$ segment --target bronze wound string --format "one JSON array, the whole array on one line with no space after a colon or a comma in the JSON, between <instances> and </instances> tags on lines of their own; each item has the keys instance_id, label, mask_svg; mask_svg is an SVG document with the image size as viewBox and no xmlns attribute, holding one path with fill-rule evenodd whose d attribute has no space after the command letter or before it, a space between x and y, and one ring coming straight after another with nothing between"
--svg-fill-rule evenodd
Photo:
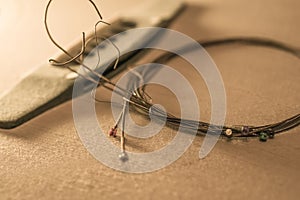
<instances>
[{"instance_id":1,"label":"bronze wound string","mask_svg":"<svg viewBox=\"0 0 300 200\"><path fill-rule=\"evenodd\" d=\"M52 0L49 0L45 12L45 18L44 22L47 33L52 43L65 54L70 58L66 61L58 61L50 58L49 62L53 65L67 68L71 71L76 73L81 77L98 85L115 92L119 95L123 97L123 108L114 125L109 131L109 136L116 137L117 135L117 131L121 125L120 149L121 149L120 159L124 161L127 159L125 144L126 141L124 129L126 120L126 111L127 103L130 108L139 108L137 110L141 115L149 116L150 113L159 120L166 120L166 125L172 127L177 127L182 126L187 130L196 128L198 131L198 135L207 135L210 128L210 135L221 130L221 135L229 139L246 138L258 137L260 141L265 142L269 139L273 139L275 135L289 130L300 125L300 113L282 121L276 123L259 126L243 125L225 125L223 126L210 124L206 122L192 120L179 118L167 112L165 117L163 110L153 105L151 101L151 96L145 92L145 86L139 88L135 91L128 91L112 82L112 81L83 63L83 57L89 53L86 50L86 45L94 40L96 41L96 45L99 45L99 40L107 40L116 50L116 58L114 62L113 70L117 70L121 54L119 48L111 41L107 38L103 37L97 35L97 25L102 24L109 26L110 24L104 21L100 12L95 3L91 0L88 0L96 11L100 19L94 26L94 36L86 41L85 34L83 31L82 36L82 46L80 52L76 55L72 55L57 43L51 35L47 22L48 11ZM295 56L300 59L300 51L288 45L277 41L264 38L239 37L235 38L228 38L209 41L197 41L205 48L209 48L215 46L237 44L260 46L284 51ZM153 60L153 63L166 63L178 56L170 53L165 53ZM85 74L82 74L70 67L69 64L74 62L83 66L89 73ZM178 52L183 53L193 51L193 45L182 46ZM151 73L146 70L140 74L136 74L138 80L142 80L144 74ZM96 64L97 69L101 63L100 56L100 50L97 49L97 56L98 60ZM95 102L101 103L104 102L91 95L95 98ZM96 76L101 81L96 81L91 75ZM130 94L130 99L125 99L125 94ZM115 86L118 90L114 90ZM137 82L132 84L138 84Z\"/></svg>"}]
</instances>

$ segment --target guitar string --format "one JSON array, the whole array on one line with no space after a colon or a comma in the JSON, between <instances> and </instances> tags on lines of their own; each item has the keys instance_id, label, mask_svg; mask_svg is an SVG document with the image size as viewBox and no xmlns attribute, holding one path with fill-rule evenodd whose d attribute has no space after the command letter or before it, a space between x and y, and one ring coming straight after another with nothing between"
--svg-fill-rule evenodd
<instances>
[{"instance_id":1,"label":"guitar string","mask_svg":"<svg viewBox=\"0 0 300 200\"><path fill-rule=\"evenodd\" d=\"M122 123L121 144L122 152L125 152L125 136L124 129L126 104L128 103L134 107L139 108L140 113L149 116L150 112L156 119L164 120L165 116L163 111L152 104L149 100L150 95L145 92L144 87L140 88L132 92L126 90L112 82L112 81L96 71L83 64L84 54L86 54L86 47L92 40L96 40L96 45L99 46L99 39L106 40L117 50L117 54L113 69L113 70L117 68L121 54L119 48L108 38L98 37L97 32L97 26L101 23L107 25L111 25L104 21L101 14L96 5L92 0L88 0L96 10L100 19L95 25L94 30L94 36L87 41L86 40L84 31L82 34L83 35L81 51L75 56L72 55L55 41L51 34L47 24L47 18L49 7L52 1L53 0L49 0L45 12L45 18L44 22L47 33L52 43L56 46L65 54L70 58L68 61L60 62L51 58L49 62L53 65L67 68L71 71L76 73L81 77L98 85L115 92L124 97L126 93L132 97L129 99L124 99L123 105L123 109L118 118L114 126L109 133L110 136L116 136L119 123ZM260 126L250 126L246 125L228 126L215 125L200 121L177 118L173 115L167 112L166 117L167 125L178 127L181 126L188 130L197 130L199 134L205 135L210 130L212 134L217 131L221 131L221 135L228 138L251 137L259 137L260 141L265 141L269 138L274 138L274 135L294 128L300 125L300 113L290 118L277 123ZM267 47L284 51L300 58L300 51L285 44L273 40L262 38L239 37L237 38L230 38L207 41L197 41L205 48L216 46L233 44L235 43ZM175 54L165 53L154 59L154 63L165 63L177 57ZM88 74L82 74L68 65L75 62L80 65L90 73ZM179 53L184 53L193 51L193 45L187 45L178 50ZM100 64L100 50L97 50L97 55L98 59L95 67L98 68ZM98 80L95 80L90 74L95 75ZM96 102L103 102L98 99L94 96ZM141 77L147 73L146 69ZM136 78L140 79L138 74ZM138 84L137 80L134 84ZM113 89L117 88L119 91Z\"/></svg>"}]
</instances>

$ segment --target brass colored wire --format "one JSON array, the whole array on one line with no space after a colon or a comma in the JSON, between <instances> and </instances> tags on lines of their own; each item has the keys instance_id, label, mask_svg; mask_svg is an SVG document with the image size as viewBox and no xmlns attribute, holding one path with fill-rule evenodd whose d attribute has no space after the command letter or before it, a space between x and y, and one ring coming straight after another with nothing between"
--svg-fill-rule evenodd
<instances>
[{"instance_id":1,"label":"brass colored wire","mask_svg":"<svg viewBox=\"0 0 300 200\"><path fill-rule=\"evenodd\" d=\"M56 42L52 36L48 26L47 20L49 9L50 6L53 0L49 0L49 1L46 7L44 18L44 23L47 34L53 44L66 54L68 56L72 59L71 60L81 65L87 70L91 73L96 76L101 80L99 81L103 81L111 85L112 87L116 87L120 90L124 92L128 92L118 86L117 86L107 78L101 74L98 73L81 62L83 61L78 59L84 52L81 51L78 55L74 56L72 55L60 45ZM67 65L63 65L61 66L66 66L66 68L73 72L78 74L81 77L94 83L98 82L92 78L85 75L81 74ZM110 23L105 22L102 20L102 16L95 3L91 0L89 0L90 4L91 2L96 11L100 19L101 20L96 23L95 27L101 22L108 25ZM119 61L119 59L117 59L115 65L116 66ZM120 54L119 49L117 49L118 51L118 55ZM50 59L50 61L55 61L54 59ZM115 47L117 46L115 45L111 42ZM83 50L86 47L82 47ZM69 63L68 61L65 63ZM85 40L85 39L86 38L82 39ZM99 83L100 82L96 83L99 84Z\"/></svg>"},{"instance_id":2,"label":"brass colored wire","mask_svg":"<svg viewBox=\"0 0 300 200\"><path fill-rule=\"evenodd\" d=\"M79 54L75 56L69 60L64 62L60 62L54 59L50 59L49 61L52 65L57 66L64 66L69 64L73 62L79 58L85 51L85 34L83 31L82 36L83 34L82 44L82 48Z\"/></svg>"},{"instance_id":3,"label":"brass colored wire","mask_svg":"<svg viewBox=\"0 0 300 200\"><path fill-rule=\"evenodd\" d=\"M55 41L51 35L47 22L47 18L49 7L52 1L53 0L49 0L45 12L45 19L44 21L46 30L49 37L53 44L71 58L67 61L63 62L59 62L51 58L50 61L53 65L64 66L71 71L76 73L83 78L92 82L98 85L102 85L109 90L116 92L124 98L125 94L130 94L131 98L129 99L124 99L131 105L140 108L143 112L143 114L147 115L153 110L156 112L152 114L159 119L164 119L164 112L149 102L148 98L152 98L145 92L144 87L141 87L132 93L117 85L103 75L83 64L80 58L85 52L86 45L94 39L96 40L96 44L98 45L98 39L100 38L107 41L114 46L118 53L114 64L113 69L117 68L121 54L119 48L112 41L107 38L99 37L97 35L97 26L101 23L108 25L110 24L102 20L102 17L95 3L91 0L89 1L95 9L100 19L95 25L94 30L95 28L94 38L90 38L86 43L85 34L83 33L82 47L80 52L74 56L72 55ZM300 114L294 116L290 118L277 123L261 126L225 126L215 125L200 121L178 118L168 112L166 115L167 123L171 125L182 126L187 129L197 130L205 135L208 130L217 131L221 131L221 135L229 136L225 134L229 129L233 137L255 137L259 136L261 132L265 132L269 134L275 134L289 130L300 125ZM239 38L230 38L204 42L198 41L202 46L207 48L212 46L225 45L236 43L268 47L285 51L300 58L300 51L282 43L272 40L261 38L253 38L241 37ZM82 65L90 73L97 76L100 80L99 82L90 76L81 74L67 65L72 62L75 62ZM124 102L122 113L120 115L122 118L122 124L121 147L122 151L125 152L125 134L124 136L126 102ZM164 53L153 61L155 63L165 63L176 57L176 54ZM194 46L193 44L191 45L183 46L178 52L183 53L188 52L193 50ZM98 60L96 68L98 68L100 61L100 53L97 49ZM96 102L102 102L95 97L94 97ZM113 89L115 88L119 89L119 91ZM109 86L105 85L107 82Z\"/></svg>"}]
</instances>

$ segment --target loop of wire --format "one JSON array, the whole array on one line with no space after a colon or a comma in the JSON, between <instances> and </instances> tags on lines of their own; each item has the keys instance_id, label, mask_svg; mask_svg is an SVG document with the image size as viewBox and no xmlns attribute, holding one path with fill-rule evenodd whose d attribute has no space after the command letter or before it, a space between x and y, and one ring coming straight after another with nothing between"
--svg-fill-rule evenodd
<instances>
[{"instance_id":1,"label":"loop of wire","mask_svg":"<svg viewBox=\"0 0 300 200\"><path fill-rule=\"evenodd\" d=\"M86 41L85 34L83 31L82 45L81 50L77 55L73 56L56 42L51 35L47 22L48 11L52 0L49 0L45 12L45 27L48 35L53 44L71 58L63 63L53 59L49 59L52 65L64 67L77 74L81 77L98 85L115 92L124 98L125 94L129 94L132 98L128 99L124 99L123 111L121 112L115 125L110 131L110 135L115 136L118 125L122 120L121 148L123 153L125 152L125 136L124 130L126 101L133 107L139 108L141 114L147 115L151 114L158 119L164 120L165 116L164 111L152 105L150 95L145 92L145 86L140 87L134 91L129 91L117 85L101 74L82 63L82 58L86 50L86 46L95 39L97 47L99 44L99 39L108 41L117 50L117 54L113 68L114 71L118 66L120 59L121 53L117 45L107 38L97 36L97 26L100 24L111 25L104 21L101 14L96 5L92 0L89 1L95 9L100 19L94 26L94 37L92 37ZM187 129L197 129L200 134L206 134L209 128L212 132L221 130L223 135L229 138L248 137L257 137L263 135L260 133L266 133L269 138L274 137L274 135L294 128L300 125L300 113L290 118L277 123L261 126L223 126L210 124L205 122L178 118L169 113L166 113L167 124L175 127L182 126ZM202 46L207 48L212 46L225 45L236 43L268 47L273 48L287 52L299 58L300 58L300 51L282 43L264 38L229 38L227 39L223 39L211 41L199 42ZM165 53L154 60L154 63L165 63L175 58L176 54ZM87 70L87 75L79 73L77 70L72 69L68 64L75 62L82 65L85 70ZM181 47L180 52L183 53L188 52L193 50L194 45L189 45ZM139 81L143 82L143 75L136 72L131 72L137 76ZM98 60L96 66L96 70L100 65L100 51L97 49ZM96 75L99 81L89 76L89 74ZM95 94L93 97L96 102L103 102L95 97ZM154 110L155 112L150 112Z\"/></svg>"}]
</instances>

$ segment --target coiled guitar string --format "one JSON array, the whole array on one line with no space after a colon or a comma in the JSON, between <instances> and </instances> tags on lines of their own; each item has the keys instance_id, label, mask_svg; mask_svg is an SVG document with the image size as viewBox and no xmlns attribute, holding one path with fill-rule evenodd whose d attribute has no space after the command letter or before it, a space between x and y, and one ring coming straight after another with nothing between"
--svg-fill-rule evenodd
<instances>
[{"instance_id":1,"label":"coiled guitar string","mask_svg":"<svg viewBox=\"0 0 300 200\"><path fill-rule=\"evenodd\" d=\"M266 141L266 137L273 138L275 134L286 131L299 125L300 123L300 113L290 118L277 123L263 126L246 126L242 125L236 126L226 126L222 127L215 125L211 125L207 123L190 120L182 120L178 118L171 117L167 120L176 125L186 121L188 123L182 123L182 125L187 125L187 129L191 124L193 129L199 123L199 131L206 133L209 126L218 130L222 129L222 134L228 137L255 137L260 136L261 141ZM261 46L278 49L290 53L300 59L300 51L291 47L287 45L273 40L261 38L238 37L236 38L232 38L215 40L202 42L198 41L203 47L207 48L220 45L225 45L237 43L250 45ZM177 57L175 54L165 53L154 60L154 63L165 63ZM192 45L187 45L179 50L180 53L185 53L193 50L194 46ZM144 99L144 94L143 96L142 91L138 90L137 92L138 96ZM145 104L145 109L150 109L151 104ZM162 114L162 111L157 110ZM148 72L142 72L145 74Z\"/></svg>"},{"instance_id":2,"label":"coiled guitar string","mask_svg":"<svg viewBox=\"0 0 300 200\"><path fill-rule=\"evenodd\" d=\"M290 118L277 123L261 126L249 126L245 125L229 126L214 125L204 122L192 120L178 118L169 113L166 113L167 117L167 123L176 127L182 126L180 127L187 129L198 130L200 134L207 134L208 130L210 130L212 134L221 130L221 134L229 138L246 137L259 137L261 141L265 141L269 138L274 138L275 134L277 134L291 129L300 125L300 113ZM233 38L215 40L202 42L198 41L203 47L207 48L220 45L227 45L236 43L243 44L267 47L269 48L273 48L287 52L299 58L300 58L300 51L297 50L285 44L272 40L262 38L239 37ZM132 78L128 85L134 85L137 90L132 93L130 100L127 100L130 104L138 108L138 111L142 111L143 114L148 116L150 113L158 119L165 120L165 115L163 111L149 102L144 93L144 87L136 87L141 84ZM165 53L153 60L153 63L166 63L177 57L177 54ZM183 47L177 51L183 54L192 51L195 46L191 44ZM137 76L137 80L149 73L151 73L150 69L148 70L144 70L140 76ZM115 129L113 129L114 133Z\"/></svg>"},{"instance_id":3,"label":"coiled guitar string","mask_svg":"<svg viewBox=\"0 0 300 200\"><path fill-rule=\"evenodd\" d=\"M159 108L153 105L149 100L151 97L145 91L146 84L142 87L137 87L138 89L134 91L129 91L117 85L103 75L83 64L84 54L86 54L86 45L93 40L96 40L96 44L99 45L99 39L106 40L116 48L118 54L117 54L113 70L118 67L120 56L120 52L117 46L111 41L109 39L97 36L97 26L101 23L107 25L111 25L104 21L95 3L91 0L88 0L96 10L100 19L95 25L95 32L93 37L86 41L84 32L81 34L83 35L81 51L76 56L72 55L58 44L52 37L47 24L47 18L49 7L52 1L50 0L47 5L45 13L45 19L44 21L47 33L52 43L67 55L70 59L64 62L60 62L53 59L48 60L52 65L64 67L77 74L81 77L98 85L115 92L124 98L123 108L114 126L109 132L109 136L116 136L119 124L122 123L121 146L122 152L125 153L125 140L124 129L126 104L129 103L131 107L135 108L142 114L148 116L150 114L160 120L166 120L166 124L177 128L180 126L187 130L198 130L198 134L205 135L210 130L211 135L220 131L222 135L228 138L251 137L259 137L260 141L267 141L268 138L274 138L274 135L294 128L300 125L300 113L294 116L280 122L261 126L251 126L247 125L229 126L215 125L200 121L179 118L167 112L166 114ZM223 45L227 45L236 43L249 45L260 46L281 50L300 58L300 51L288 45L273 40L262 38L239 37L235 38L231 38L208 41L197 41L205 48ZM166 63L177 57L177 55L170 53L164 53L152 61L155 63ZM82 74L68 65L74 62L81 65L84 69L88 71L88 74ZM144 70L141 75L136 75L137 79L133 79L129 84L138 85L142 78L140 78L151 72L148 70ZM192 44L181 47L177 52L182 53L186 53L194 50L195 46ZM100 65L100 54L99 49L97 51L98 61L96 65L97 69ZM103 102L95 97L94 96L96 102ZM130 99L125 98L126 95L130 95ZM95 76L98 78L93 78Z\"/></svg>"}]
</instances>

